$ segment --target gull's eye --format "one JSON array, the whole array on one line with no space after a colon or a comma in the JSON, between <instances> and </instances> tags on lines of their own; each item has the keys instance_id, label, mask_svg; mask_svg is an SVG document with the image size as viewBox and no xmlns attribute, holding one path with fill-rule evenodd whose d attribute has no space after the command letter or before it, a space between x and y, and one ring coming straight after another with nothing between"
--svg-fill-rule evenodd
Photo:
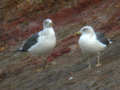
<instances>
[{"instance_id":1,"label":"gull's eye","mask_svg":"<svg viewBox=\"0 0 120 90\"><path fill-rule=\"evenodd\" d=\"M89 30L86 28L83 29L84 33L85 32Z\"/></svg>"},{"instance_id":2,"label":"gull's eye","mask_svg":"<svg viewBox=\"0 0 120 90\"><path fill-rule=\"evenodd\" d=\"M46 21L45 24L49 24L50 23Z\"/></svg>"}]
</instances>

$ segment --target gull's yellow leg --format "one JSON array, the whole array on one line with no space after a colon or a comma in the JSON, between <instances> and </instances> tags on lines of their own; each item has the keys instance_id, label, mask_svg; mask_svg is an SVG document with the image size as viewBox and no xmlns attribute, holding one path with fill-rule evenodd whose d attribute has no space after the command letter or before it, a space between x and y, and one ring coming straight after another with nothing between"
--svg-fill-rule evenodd
<instances>
[{"instance_id":1,"label":"gull's yellow leg","mask_svg":"<svg viewBox=\"0 0 120 90\"><path fill-rule=\"evenodd\" d=\"M102 64L100 62L100 51L97 55L97 62L96 67L100 67Z\"/></svg>"}]
</instances>

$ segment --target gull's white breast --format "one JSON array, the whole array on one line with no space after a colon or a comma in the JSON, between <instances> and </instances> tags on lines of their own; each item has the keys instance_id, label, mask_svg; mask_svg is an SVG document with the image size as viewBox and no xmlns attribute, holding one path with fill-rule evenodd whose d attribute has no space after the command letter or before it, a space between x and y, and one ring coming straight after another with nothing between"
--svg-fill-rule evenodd
<instances>
[{"instance_id":1,"label":"gull's white breast","mask_svg":"<svg viewBox=\"0 0 120 90\"><path fill-rule=\"evenodd\" d=\"M92 53L96 53L100 51L103 51L105 48L107 46L99 42L96 38L96 36L92 36L85 34L87 35L81 35L81 36L78 42L82 51L85 52Z\"/></svg>"}]
</instances>

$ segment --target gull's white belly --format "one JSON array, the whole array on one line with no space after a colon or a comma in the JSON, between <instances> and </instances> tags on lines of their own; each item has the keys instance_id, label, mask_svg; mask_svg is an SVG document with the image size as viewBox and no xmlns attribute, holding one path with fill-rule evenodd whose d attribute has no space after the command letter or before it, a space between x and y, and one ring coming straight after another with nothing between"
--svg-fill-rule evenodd
<instances>
[{"instance_id":1,"label":"gull's white belly","mask_svg":"<svg viewBox=\"0 0 120 90\"><path fill-rule=\"evenodd\" d=\"M41 41L33 46L28 50L31 54L36 55L41 55L47 53L48 53L54 48L56 44L56 40L45 40Z\"/></svg>"},{"instance_id":2,"label":"gull's white belly","mask_svg":"<svg viewBox=\"0 0 120 90\"><path fill-rule=\"evenodd\" d=\"M107 46L101 43L97 40L96 39L95 37L91 38L87 36L81 36L78 43L79 43L80 47L83 52L94 53L98 53L96 52L103 51L105 48Z\"/></svg>"}]
</instances>

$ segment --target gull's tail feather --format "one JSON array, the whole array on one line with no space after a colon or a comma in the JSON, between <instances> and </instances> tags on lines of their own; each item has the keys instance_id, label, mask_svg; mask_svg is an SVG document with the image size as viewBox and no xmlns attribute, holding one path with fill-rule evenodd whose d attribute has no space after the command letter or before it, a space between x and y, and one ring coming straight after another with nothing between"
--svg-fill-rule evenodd
<instances>
[{"instance_id":1,"label":"gull's tail feather","mask_svg":"<svg viewBox=\"0 0 120 90\"><path fill-rule=\"evenodd\" d=\"M112 40L108 39L110 45L111 43L112 45Z\"/></svg>"}]
</instances>

